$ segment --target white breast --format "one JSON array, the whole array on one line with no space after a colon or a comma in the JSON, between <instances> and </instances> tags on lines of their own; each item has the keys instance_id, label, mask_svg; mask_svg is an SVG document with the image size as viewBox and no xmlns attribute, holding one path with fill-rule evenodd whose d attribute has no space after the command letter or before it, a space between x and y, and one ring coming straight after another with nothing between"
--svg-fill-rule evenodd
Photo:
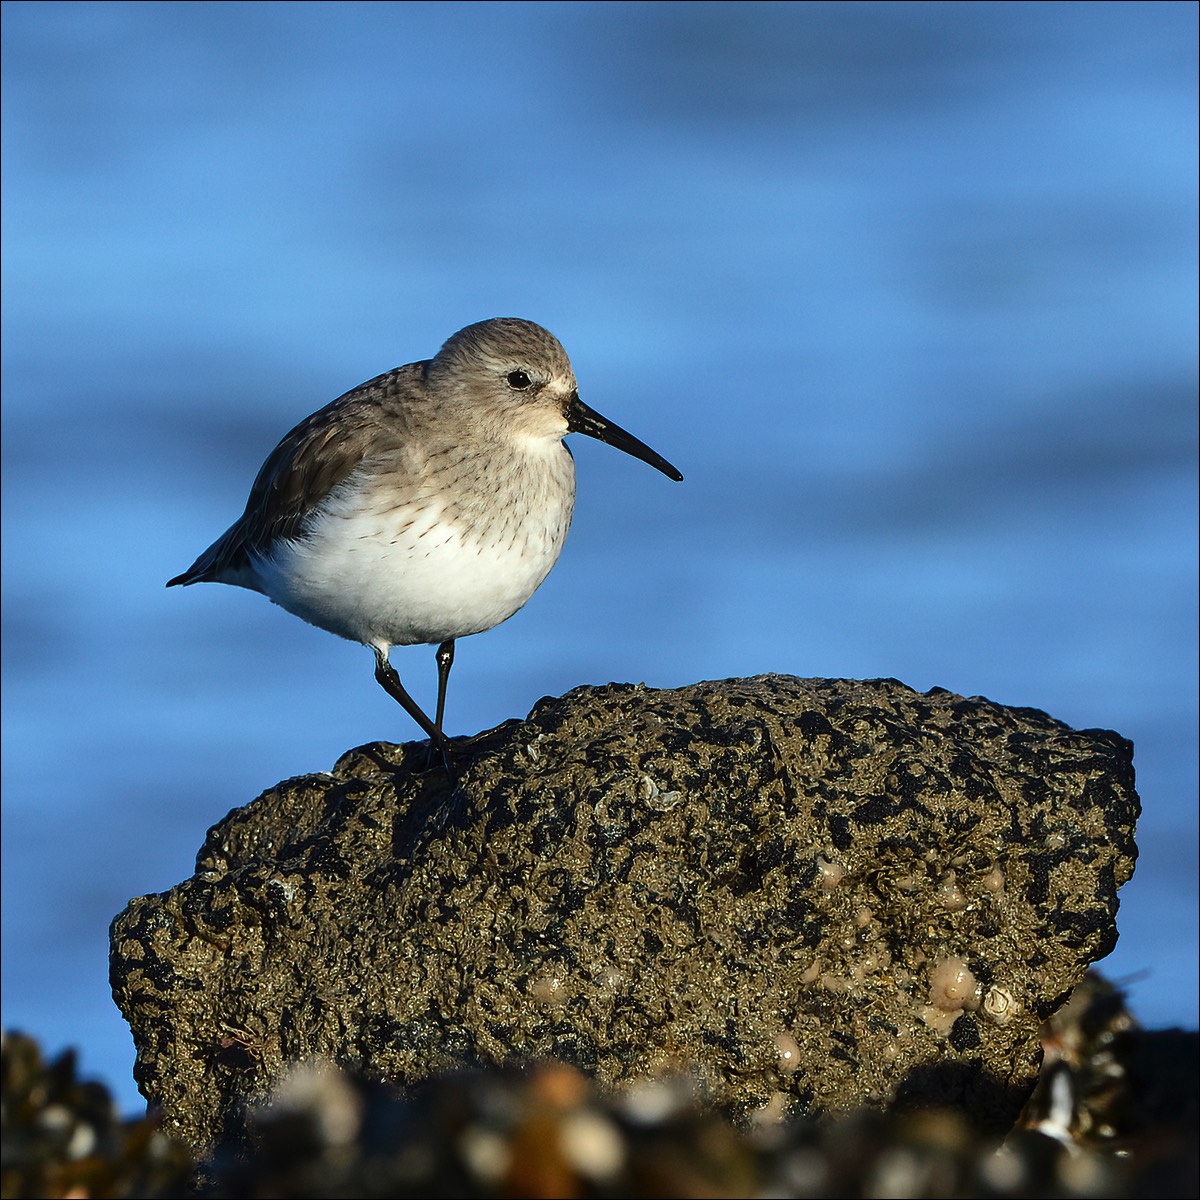
<instances>
[{"instance_id":1,"label":"white breast","mask_svg":"<svg viewBox=\"0 0 1200 1200\"><path fill-rule=\"evenodd\" d=\"M267 557L254 562L264 593L286 610L327 631L369 645L433 644L487 630L511 616L527 602L557 560L570 524L574 494L573 460L557 439L523 467L515 486L474 495L469 503L428 493L401 507L383 479L350 479L324 503L300 539L276 543Z\"/></svg>"}]
</instances>

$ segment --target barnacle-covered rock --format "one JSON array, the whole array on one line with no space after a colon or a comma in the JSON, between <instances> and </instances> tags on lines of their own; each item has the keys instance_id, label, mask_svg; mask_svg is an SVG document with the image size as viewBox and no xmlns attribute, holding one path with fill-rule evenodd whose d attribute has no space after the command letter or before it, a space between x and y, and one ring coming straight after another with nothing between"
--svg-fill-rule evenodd
<instances>
[{"instance_id":1,"label":"barnacle-covered rock","mask_svg":"<svg viewBox=\"0 0 1200 1200\"><path fill-rule=\"evenodd\" d=\"M508 1197L700 1196L851 1197L1185 1197L1195 1195L1194 1120L1160 1121L1114 1153L1113 1147L1070 1144L1024 1129L1003 1143L982 1134L957 1109L928 1109L900 1114L868 1109L819 1122L803 1119L780 1122L761 1116L746 1127L733 1127L700 1101L691 1078L680 1076L638 1081L602 1092L576 1070L558 1062L522 1069L459 1072L421 1083L403 1100L320 1063L295 1067L266 1103L245 1113L237 1137L206 1167L207 1196L237 1198L331 1195L388 1198L409 1196Z\"/></svg>"},{"instance_id":2,"label":"barnacle-covered rock","mask_svg":"<svg viewBox=\"0 0 1200 1200\"><path fill-rule=\"evenodd\" d=\"M844 681L768 676L661 691L626 685L578 689L457 748L457 787L439 770L425 771L426 746L371 745L346 754L331 773L286 781L211 829L192 879L162 895L136 899L112 925L112 987L138 1044L137 1080L171 1127L199 1148L218 1138L245 1104L262 1100L291 1065L314 1056L405 1087L448 1069L564 1060L607 1087L683 1070L697 1079L710 1103L743 1124L758 1114L834 1114L864 1105L899 1110L953 1104L984 1130L1007 1132L1038 1074L1041 1024L1116 940L1117 889L1133 872L1136 813L1130 743L1106 730L1075 731L1043 714L934 690L922 695L893 680Z\"/></svg>"},{"instance_id":3,"label":"barnacle-covered rock","mask_svg":"<svg viewBox=\"0 0 1200 1200\"><path fill-rule=\"evenodd\" d=\"M121 1121L109 1090L102 1084L77 1078L75 1051L69 1049L47 1064L35 1039L18 1032L6 1030L0 1037L0 1140L3 1146L0 1192L6 1200L22 1197L142 1197L176 1193L188 1183L192 1170L191 1156L183 1144L165 1135L153 1118Z\"/></svg>"}]
</instances>

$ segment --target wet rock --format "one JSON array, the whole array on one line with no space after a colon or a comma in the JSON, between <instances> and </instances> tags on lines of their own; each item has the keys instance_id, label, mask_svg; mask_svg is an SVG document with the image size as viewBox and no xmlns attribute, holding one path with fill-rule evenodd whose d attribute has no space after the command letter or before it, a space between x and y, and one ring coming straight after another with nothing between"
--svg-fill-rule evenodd
<instances>
[{"instance_id":1,"label":"wet rock","mask_svg":"<svg viewBox=\"0 0 1200 1200\"><path fill-rule=\"evenodd\" d=\"M121 1120L110 1092L103 1084L78 1077L75 1052L68 1049L48 1063L35 1039L16 1031L5 1031L0 1038L0 1142L3 1146L0 1193L6 1200L29 1197L152 1196L181 1193L191 1184L194 1164L186 1146L162 1133L156 1119Z\"/></svg>"},{"instance_id":2,"label":"wet rock","mask_svg":"<svg viewBox=\"0 0 1200 1200\"><path fill-rule=\"evenodd\" d=\"M1094 971L1089 973L1067 1001L1043 1026L1044 1058L1037 1085L1022 1114L1020 1126L1049 1136L1075 1152L1092 1151L1122 1157L1134 1166L1147 1195L1190 1195L1200 1191L1200 1151L1195 1134L1200 1121L1200 1036L1195 1031L1142 1029L1127 1006L1125 994ZM1190 1181L1182 1192L1176 1186L1183 1180Z\"/></svg>"},{"instance_id":3,"label":"wet rock","mask_svg":"<svg viewBox=\"0 0 1200 1200\"><path fill-rule=\"evenodd\" d=\"M0 1127L4 1150L0 1197L272 1197L707 1196L850 1197L1192 1197L1196 1195L1197 1034L1174 1030L1142 1035L1111 986L1091 976L1044 1029L1048 1061L1020 1128L1003 1142L981 1134L956 1109L890 1114L868 1109L826 1121L784 1120L764 1110L744 1127L732 1127L702 1102L688 1076L635 1081L605 1092L566 1064L546 1063L523 1069L456 1072L417 1084L404 1096L315 1060L292 1067L264 1102L241 1113L208 1161L194 1163L149 1120L117 1122L107 1088L76 1079L71 1052L47 1065L34 1041L20 1034L4 1035ZM1058 1082L1069 1070L1071 1101L1065 1125ZM1145 1054L1157 1042L1165 1052Z\"/></svg>"},{"instance_id":4,"label":"wet rock","mask_svg":"<svg viewBox=\"0 0 1200 1200\"><path fill-rule=\"evenodd\" d=\"M1007 1132L1038 1074L1040 1026L1116 938L1117 889L1133 873L1136 801L1129 743L1111 731L1075 731L1043 714L934 690L922 695L895 681L828 681L769 676L662 691L626 685L578 689L459 747L457 787L425 767L425 744L367 746L346 754L331 773L285 781L210 830L193 878L164 894L134 900L112 925L112 989L138 1044L137 1081L171 1127L198 1149L212 1144L295 1063L315 1056L405 1088L447 1069L564 1060L605 1086L684 1070L718 1109L744 1123L757 1113L829 1115L866 1105L900 1111L951 1104L984 1131Z\"/></svg>"},{"instance_id":5,"label":"wet rock","mask_svg":"<svg viewBox=\"0 0 1200 1200\"><path fill-rule=\"evenodd\" d=\"M532 1069L458 1073L424 1082L402 1100L318 1063L297 1067L266 1104L245 1114L242 1144L255 1147L248 1155L224 1146L206 1169L206 1194L216 1197L405 1196L510 1197L694 1196L713 1197L1189 1197L1195 1192L1195 1123L1162 1122L1152 1136L1123 1141L1121 1150L1070 1143L1023 1128L1002 1143L979 1133L959 1110L927 1108L902 1115L867 1109L824 1121L759 1119L739 1129L698 1103L688 1080L681 1077L635 1082L605 1093L564 1064L544 1063Z\"/></svg>"}]
</instances>

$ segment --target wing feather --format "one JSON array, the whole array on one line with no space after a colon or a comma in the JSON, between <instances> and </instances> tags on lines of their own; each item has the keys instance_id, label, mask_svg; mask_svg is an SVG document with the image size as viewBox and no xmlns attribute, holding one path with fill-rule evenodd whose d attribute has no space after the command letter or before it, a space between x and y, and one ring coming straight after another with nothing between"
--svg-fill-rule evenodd
<instances>
[{"instance_id":1,"label":"wing feather","mask_svg":"<svg viewBox=\"0 0 1200 1200\"><path fill-rule=\"evenodd\" d=\"M306 418L284 437L259 470L242 516L184 572L168 581L168 586L228 580L252 571L251 556L262 555L275 540L302 536L305 519L369 455L401 446L407 433L405 402L421 384L427 363L416 363L388 372L357 387Z\"/></svg>"}]
</instances>

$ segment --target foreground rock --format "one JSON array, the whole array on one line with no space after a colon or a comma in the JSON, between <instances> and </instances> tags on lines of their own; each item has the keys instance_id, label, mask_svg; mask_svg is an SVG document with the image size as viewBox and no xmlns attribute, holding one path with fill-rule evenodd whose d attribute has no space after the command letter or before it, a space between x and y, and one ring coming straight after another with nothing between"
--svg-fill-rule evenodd
<instances>
[{"instance_id":1,"label":"foreground rock","mask_svg":"<svg viewBox=\"0 0 1200 1200\"><path fill-rule=\"evenodd\" d=\"M685 1070L727 1115L828 1114L856 1108L955 1105L983 1130L1006 1132L1038 1075L1040 1024L1116 940L1117 889L1133 873L1136 801L1129 743L1110 731L1074 731L1041 713L883 681L823 681L771 676L659 691L630 686L579 689L464 745L453 792L441 771L423 772L425 745L363 747L344 756L332 773L284 782L211 829L193 878L167 893L135 900L112 926L112 989L138 1044L137 1080L173 1132L204 1149L296 1062L315 1056L405 1087L450 1068L560 1059L604 1085Z\"/></svg>"},{"instance_id":2,"label":"foreground rock","mask_svg":"<svg viewBox=\"0 0 1200 1200\"><path fill-rule=\"evenodd\" d=\"M73 1048L48 1061L35 1038L6 1028L0 1038L0 1195L6 1200L40 1197L150 1197L183 1195L195 1176L195 1165L185 1144L164 1134L153 1118L122 1120L110 1091L100 1082L79 1078Z\"/></svg>"},{"instance_id":3,"label":"foreground rock","mask_svg":"<svg viewBox=\"0 0 1200 1200\"><path fill-rule=\"evenodd\" d=\"M758 1122L736 1129L696 1101L686 1077L637 1082L603 1093L566 1065L546 1063L522 1070L462 1072L421 1083L404 1098L318 1062L295 1067L262 1106L246 1111L232 1138L201 1164L146 1119L119 1122L105 1087L76 1079L71 1052L48 1064L31 1038L5 1034L0 1065L0 1196L11 1198L51 1196L296 1198L317 1196L396 1197L732 1196L823 1197L1194 1197L1197 1193L1197 1033L1140 1030L1115 989L1091 974L1043 1030L1048 1055L1037 1088L1017 1130L999 1147L951 1108L890 1115L868 1110L825 1121Z\"/></svg>"}]
</instances>

